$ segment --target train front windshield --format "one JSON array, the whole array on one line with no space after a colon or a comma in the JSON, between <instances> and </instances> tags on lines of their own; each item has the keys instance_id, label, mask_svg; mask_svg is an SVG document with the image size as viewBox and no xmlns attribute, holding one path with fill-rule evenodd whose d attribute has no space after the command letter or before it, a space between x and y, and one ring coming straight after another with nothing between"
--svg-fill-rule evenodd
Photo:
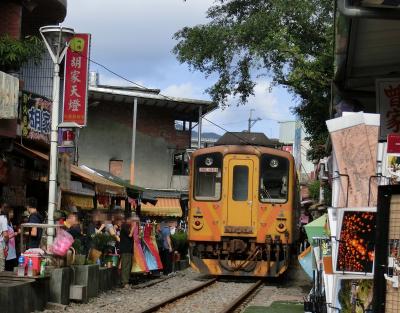
<instances>
[{"instance_id":1,"label":"train front windshield","mask_svg":"<svg viewBox=\"0 0 400 313\"><path fill-rule=\"evenodd\" d=\"M289 163L288 159L282 157L271 155L264 154L261 159L260 172L260 202L281 203L286 203L288 196L288 187Z\"/></svg>"},{"instance_id":2,"label":"train front windshield","mask_svg":"<svg viewBox=\"0 0 400 313\"><path fill-rule=\"evenodd\" d=\"M211 154L201 155L195 158L194 175L194 199L202 201L218 201L221 196L222 168L222 154L218 153L209 153Z\"/></svg>"}]
</instances>

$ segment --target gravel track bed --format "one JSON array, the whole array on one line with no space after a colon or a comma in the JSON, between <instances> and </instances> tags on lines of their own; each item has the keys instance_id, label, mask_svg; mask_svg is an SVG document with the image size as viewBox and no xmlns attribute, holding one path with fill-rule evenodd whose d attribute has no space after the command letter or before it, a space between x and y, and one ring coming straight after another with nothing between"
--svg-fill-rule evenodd
<instances>
[{"instance_id":1,"label":"gravel track bed","mask_svg":"<svg viewBox=\"0 0 400 313\"><path fill-rule=\"evenodd\" d=\"M90 299L87 304L71 303L64 312L73 312L80 313L84 312L97 313L108 313L139 312L148 307L187 290L203 283L203 282L195 279L202 277L190 269L178 273L172 277L155 285L146 288L136 289L116 289L99 295L98 297ZM46 313L60 312L61 311L45 310Z\"/></svg>"},{"instance_id":2,"label":"gravel track bed","mask_svg":"<svg viewBox=\"0 0 400 313\"><path fill-rule=\"evenodd\" d=\"M157 312L162 313L212 313L220 311L229 303L239 296L252 285L249 283L221 282L216 282L216 283L192 295L172 303L157 311Z\"/></svg>"}]
</instances>

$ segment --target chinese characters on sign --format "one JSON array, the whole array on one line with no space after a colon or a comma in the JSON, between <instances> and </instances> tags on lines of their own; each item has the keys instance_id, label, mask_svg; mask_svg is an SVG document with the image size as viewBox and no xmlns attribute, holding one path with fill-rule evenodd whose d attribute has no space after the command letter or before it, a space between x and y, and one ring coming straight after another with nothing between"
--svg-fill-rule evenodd
<instances>
[{"instance_id":1,"label":"chinese characters on sign","mask_svg":"<svg viewBox=\"0 0 400 313\"><path fill-rule=\"evenodd\" d=\"M381 115L381 120L380 139L385 140L387 135L390 133L400 133L400 78L390 78L388 79L379 79L376 84L377 88L377 110Z\"/></svg>"},{"instance_id":2,"label":"chinese characters on sign","mask_svg":"<svg viewBox=\"0 0 400 313\"><path fill-rule=\"evenodd\" d=\"M31 93L23 92L22 97L22 106L21 104L22 111L22 137L35 140L40 140L48 143L49 139L51 122L51 115L52 103L46 99L37 95Z\"/></svg>"},{"instance_id":3,"label":"chinese characters on sign","mask_svg":"<svg viewBox=\"0 0 400 313\"><path fill-rule=\"evenodd\" d=\"M86 126L87 98L88 66L89 51L90 45L90 34L76 34L71 40L66 54L65 65L64 105L63 114L63 122L74 122L82 126Z\"/></svg>"}]
</instances>

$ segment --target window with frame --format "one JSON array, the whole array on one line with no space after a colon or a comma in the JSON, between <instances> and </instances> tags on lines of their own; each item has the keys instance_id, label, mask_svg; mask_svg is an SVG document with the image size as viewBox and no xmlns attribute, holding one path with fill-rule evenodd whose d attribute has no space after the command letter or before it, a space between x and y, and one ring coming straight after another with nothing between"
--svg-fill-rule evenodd
<instances>
[{"instance_id":1,"label":"window with frame","mask_svg":"<svg viewBox=\"0 0 400 313\"><path fill-rule=\"evenodd\" d=\"M288 198L289 174L289 160L283 157L268 154L264 154L261 158L260 173L260 202L279 203L285 203Z\"/></svg>"},{"instance_id":2,"label":"window with frame","mask_svg":"<svg viewBox=\"0 0 400 313\"><path fill-rule=\"evenodd\" d=\"M194 199L202 201L217 201L221 198L222 178L222 154L218 153L209 153L211 154L200 155L195 158L194 163Z\"/></svg>"},{"instance_id":3,"label":"window with frame","mask_svg":"<svg viewBox=\"0 0 400 313\"><path fill-rule=\"evenodd\" d=\"M187 176L189 173L188 160L188 156L186 152L180 152L174 154L173 167L173 175L180 175Z\"/></svg>"},{"instance_id":4,"label":"window with frame","mask_svg":"<svg viewBox=\"0 0 400 313\"><path fill-rule=\"evenodd\" d=\"M235 201L246 201L248 198L248 192L249 174L249 170L248 166L242 165L236 165L233 169L232 199Z\"/></svg>"}]
</instances>

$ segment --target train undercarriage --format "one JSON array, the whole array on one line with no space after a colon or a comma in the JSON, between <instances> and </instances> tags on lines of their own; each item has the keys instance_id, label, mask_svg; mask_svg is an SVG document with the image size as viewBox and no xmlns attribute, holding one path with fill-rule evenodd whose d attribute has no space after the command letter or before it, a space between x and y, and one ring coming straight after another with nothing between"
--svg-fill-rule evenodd
<instances>
[{"instance_id":1,"label":"train undercarriage","mask_svg":"<svg viewBox=\"0 0 400 313\"><path fill-rule=\"evenodd\" d=\"M254 238L232 237L223 237L220 242L209 242L191 241L189 245L191 266L196 270L204 274L217 275L251 276L256 277L277 277L283 274L288 267L290 258L290 245L281 241L278 236L274 240L268 236L265 243L257 243Z\"/></svg>"}]
</instances>

